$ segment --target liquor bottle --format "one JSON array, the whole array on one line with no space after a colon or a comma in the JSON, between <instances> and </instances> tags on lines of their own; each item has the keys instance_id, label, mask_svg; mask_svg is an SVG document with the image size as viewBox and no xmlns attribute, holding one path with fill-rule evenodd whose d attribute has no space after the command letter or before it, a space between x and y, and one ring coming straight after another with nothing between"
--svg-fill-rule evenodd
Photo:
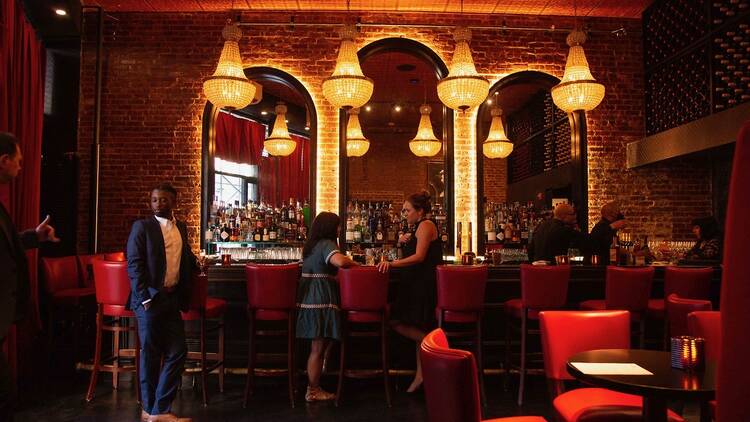
<instances>
[{"instance_id":1,"label":"liquor bottle","mask_svg":"<svg viewBox=\"0 0 750 422\"><path fill-rule=\"evenodd\" d=\"M457 240L456 238L457 257L461 257L462 255L462 246L461 241L462 243L462 237L461 222L457 222Z\"/></svg>"},{"instance_id":2,"label":"liquor bottle","mask_svg":"<svg viewBox=\"0 0 750 422\"><path fill-rule=\"evenodd\" d=\"M346 229L346 238L345 238L347 243L350 243L354 241L354 227L353 220L351 214L347 216Z\"/></svg>"},{"instance_id":3,"label":"liquor bottle","mask_svg":"<svg viewBox=\"0 0 750 422\"><path fill-rule=\"evenodd\" d=\"M497 240L496 235L497 237L494 220L494 216L490 215L485 217L485 225L486 239L488 243L493 243Z\"/></svg>"},{"instance_id":4,"label":"liquor bottle","mask_svg":"<svg viewBox=\"0 0 750 422\"><path fill-rule=\"evenodd\" d=\"M354 243L361 243L362 241L362 228L358 221L355 225L354 230L354 240L353 238Z\"/></svg>"},{"instance_id":5,"label":"liquor bottle","mask_svg":"<svg viewBox=\"0 0 750 422\"><path fill-rule=\"evenodd\" d=\"M380 243L384 242L384 236L382 226L383 225L379 222L378 221L375 233L375 242Z\"/></svg>"},{"instance_id":6,"label":"liquor bottle","mask_svg":"<svg viewBox=\"0 0 750 422\"><path fill-rule=\"evenodd\" d=\"M253 233L253 241L256 242L261 242L262 240L262 229L259 227L257 225Z\"/></svg>"},{"instance_id":7,"label":"liquor bottle","mask_svg":"<svg viewBox=\"0 0 750 422\"><path fill-rule=\"evenodd\" d=\"M272 222L269 232L269 241L274 242L277 240L277 228L276 224Z\"/></svg>"},{"instance_id":8,"label":"liquor bottle","mask_svg":"<svg viewBox=\"0 0 750 422\"><path fill-rule=\"evenodd\" d=\"M461 259L462 264L467 265L473 265L475 260L476 256L472 250L472 245L473 241L472 234L472 224L470 220L468 223L468 240L467 251L462 254Z\"/></svg>"},{"instance_id":9,"label":"liquor bottle","mask_svg":"<svg viewBox=\"0 0 750 422\"><path fill-rule=\"evenodd\" d=\"M504 241L506 244L512 242L513 228L513 226L510 220L505 221L504 234Z\"/></svg>"},{"instance_id":10,"label":"liquor bottle","mask_svg":"<svg viewBox=\"0 0 750 422\"><path fill-rule=\"evenodd\" d=\"M224 242L229 241L230 235L231 237L231 233L229 230L228 226L225 224L222 229L220 235L221 241Z\"/></svg>"},{"instance_id":11,"label":"liquor bottle","mask_svg":"<svg viewBox=\"0 0 750 422\"><path fill-rule=\"evenodd\" d=\"M619 249L619 243L617 235L614 235L609 250L609 264L612 265L618 265Z\"/></svg>"},{"instance_id":12,"label":"liquor bottle","mask_svg":"<svg viewBox=\"0 0 750 422\"><path fill-rule=\"evenodd\" d=\"M296 211L293 198L289 198L289 205L287 210L288 212L288 216L287 216L289 221L295 221L297 220L296 215Z\"/></svg>"}]
</instances>

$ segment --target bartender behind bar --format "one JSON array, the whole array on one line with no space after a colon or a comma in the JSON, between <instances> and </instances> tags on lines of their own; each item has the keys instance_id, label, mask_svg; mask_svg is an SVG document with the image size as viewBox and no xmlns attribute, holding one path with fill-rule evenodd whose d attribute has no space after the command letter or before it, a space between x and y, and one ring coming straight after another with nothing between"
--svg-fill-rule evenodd
<instances>
[{"instance_id":1,"label":"bartender behind bar","mask_svg":"<svg viewBox=\"0 0 750 422\"><path fill-rule=\"evenodd\" d=\"M547 261L550 263L555 263L555 256L562 255L568 255L568 248L578 248L585 249L586 243L586 236L579 231L575 229L577 220L574 208L568 204L559 204L554 210L552 219L545 220L535 229L533 238L528 250L528 254L532 261Z\"/></svg>"},{"instance_id":2,"label":"bartender behind bar","mask_svg":"<svg viewBox=\"0 0 750 422\"><path fill-rule=\"evenodd\" d=\"M601 212L602 217L592 229L589 237L589 241L592 255L598 255L600 263L604 265L610 265L609 249L613 239L618 230L626 227L626 221L620 210L618 202L609 202L602 207Z\"/></svg>"}]
</instances>

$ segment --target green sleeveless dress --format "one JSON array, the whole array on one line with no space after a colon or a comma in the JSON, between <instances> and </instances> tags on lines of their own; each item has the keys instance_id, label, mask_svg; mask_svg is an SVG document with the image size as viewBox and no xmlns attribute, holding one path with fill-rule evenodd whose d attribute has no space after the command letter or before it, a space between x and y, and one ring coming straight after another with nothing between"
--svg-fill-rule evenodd
<instances>
[{"instance_id":1,"label":"green sleeveless dress","mask_svg":"<svg viewBox=\"0 0 750 422\"><path fill-rule=\"evenodd\" d=\"M319 338L340 339L341 334L339 286L335 279L337 268L329 262L331 257L339 251L335 242L328 239L323 239L316 244L310 255L303 260L301 280L298 285L297 296L297 314L296 337L310 339Z\"/></svg>"}]
</instances>

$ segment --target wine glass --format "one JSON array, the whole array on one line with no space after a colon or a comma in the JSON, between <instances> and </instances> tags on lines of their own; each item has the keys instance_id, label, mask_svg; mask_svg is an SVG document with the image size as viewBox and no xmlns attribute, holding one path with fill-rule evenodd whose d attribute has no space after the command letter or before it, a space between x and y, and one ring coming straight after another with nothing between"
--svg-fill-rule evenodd
<instances>
[{"instance_id":1,"label":"wine glass","mask_svg":"<svg viewBox=\"0 0 750 422\"><path fill-rule=\"evenodd\" d=\"M197 258L199 267L200 269L200 276L206 276L207 274L206 269L207 271L207 257L205 249L201 249Z\"/></svg>"}]
</instances>

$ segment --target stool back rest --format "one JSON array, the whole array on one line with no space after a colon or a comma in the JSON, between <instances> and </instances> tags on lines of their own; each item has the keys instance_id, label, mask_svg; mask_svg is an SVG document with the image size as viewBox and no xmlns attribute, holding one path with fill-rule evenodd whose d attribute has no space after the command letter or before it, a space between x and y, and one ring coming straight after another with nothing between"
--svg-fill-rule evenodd
<instances>
[{"instance_id":1,"label":"stool back rest","mask_svg":"<svg viewBox=\"0 0 750 422\"><path fill-rule=\"evenodd\" d=\"M574 379L566 370L567 359L573 355L580 352L597 349L630 348L630 312L622 310L607 310L605 311L546 311L540 312L540 322L545 372L547 378L553 380L563 380Z\"/></svg>"},{"instance_id":2,"label":"stool back rest","mask_svg":"<svg viewBox=\"0 0 750 422\"><path fill-rule=\"evenodd\" d=\"M612 266L608 266L606 271L605 292L606 309L627 310L634 312L643 312L647 307L650 296L654 271L654 267L647 267L627 268Z\"/></svg>"},{"instance_id":3,"label":"stool back rest","mask_svg":"<svg viewBox=\"0 0 750 422\"><path fill-rule=\"evenodd\" d=\"M206 305L208 285L208 275L204 274L202 275L196 272L193 276L192 287L191 285L190 309L195 310L205 309Z\"/></svg>"},{"instance_id":4,"label":"stool back rest","mask_svg":"<svg viewBox=\"0 0 750 422\"><path fill-rule=\"evenodd\" d=\"M94 258L92 262L97 303L108 305L119 305L123 306L127 304L131 288L130 280L127 271L127 262L121 261L109 261L99 258Z\"/></svg>"},{"instance_id":5,"label":"stool back rest","mask_svg":"<svg viewBox=\"0 0 750 422\"><path fill-rule=\"evenodd\" d=\"M87 287L93 287L94 285L93 275L92 260L96 258L103 258L103 254L89 254L87 255L77 255L78 267L79 275L81 279L80 282L82 286Z\"/></svg>"},{"instance_id":6,"label":"stool back rest","mask_svg":"<svg viewBox=\"0 0 750 422\"><path fill-rule=\"evenodd\" d=\"M722 331L721 328L721 312L717 311L696 311L688 314L687 318L689 335L697 337L701 337L705 339L705 351L707 360L718 361L720 356Z\"/></svg>"},{"instance_id":7,"label":"stool back rest","mask_svg":"<svg viewBox=\"0 0 750 422\"><path fill-rule=\"evenodd\" d=\"M488 276L488 265L438 265L436 269L437 277L437 307L444 310L463 311L481 311L484 305L486 284Z\"/></svg>"},{"instance_id":8,"label":"stool back rest","mask_svg":"<svg viewBox=\"0 0 750 422\"><path fill-rule=\"evenodd\" d=\"M111 253L107 253L103 254L103 259L107 261L127 261L125 252L113 252Z\"/></svg>"},{"instance_id":9,"label":"stool back rest","mask_svg":"<svg viewBox=\"0 0 750 422\"><path fill-rule=\"evenodd\" d=\"M667 298L670 294L675 293L681 298L698 299L710 299L710 294L711 282L714 270L710 267L704 268L687 268L670 266L665 268L664 281L664 297Z\"/></svg>"},{"instance_id":10,"label":"stool back rest","mask_svg":"<svg viewBox=\"0 0 750 422\"><path fill-rule=\"evenodd\" d=\"M523 305L528 308L541 310L546 309L558 309L564 307L567 301L567 293L571 270L570 265L544 266L536 266L528 264L521 264L520 274L521 282L521 293Z\"/></svg>"},{"instance_id":11,"label":"stool back rest","mask_svg":"<svg viewBox=\"0 0 750 422\"><path fill-rule=\"evenodd\" d=\"M60 290L78 288L81 286L77 260L76 256L68 256L64 257L54 258L46 257L42 258L44 276L45 278L45 289L47 293L52 294Z\"/></svg>"},{"instance_id":12,"label":"stool back rest","mask_svg":"<svg viewBox=\"0 0 750 422\"><path fill-rule=\"evenodd\" d=\"M707 300L683 298L673 293L668 296L665 303L666 313L669 323L669 336L677 336L688 335L687 315L694 311L712 311L712 303Z\"/></svg>"},{"instance_id":13,"label":"stool back rest","mask_svg":"<svg viewBox=\"0 0 750 422\"><path fill-rule=\"evenodd\" d=\"M340 303L341 309L346 310L376 311L385 309L387 305L388 295L388 288L389 278L388 274L379 272L376 267L366 266L357 266L359 267L343 268L339 269L338 274L340 293Z\"/></svg>"},{"instance_id":14,"label":"stool back rest","mask_svg":"<svg viewBox=\"0 0 750 422\"><path fill-rule=\"evenodd\" d=\"M451 422L455 421L470 422L479 422L481 418L481 413L476 363L472 354L467 351L450 349L444 331L438 328L425 336L421 343L419 353L423 371L425 395L428 412L428 421L433 422Z\"/></svg>"},{"instance_id":15,"label":"stool back rest","mask_svg":"<svg viewBox=\"0 0 750 422\"><path fill-rule=\"evenodd\" d=\"M296 263L280 265L268 265L246 264L246 283L248 302L251 309L274 309L287 310L296 308L296 295L297 285L300 278L300 265Z\"/></svg>"}]
</instances>

